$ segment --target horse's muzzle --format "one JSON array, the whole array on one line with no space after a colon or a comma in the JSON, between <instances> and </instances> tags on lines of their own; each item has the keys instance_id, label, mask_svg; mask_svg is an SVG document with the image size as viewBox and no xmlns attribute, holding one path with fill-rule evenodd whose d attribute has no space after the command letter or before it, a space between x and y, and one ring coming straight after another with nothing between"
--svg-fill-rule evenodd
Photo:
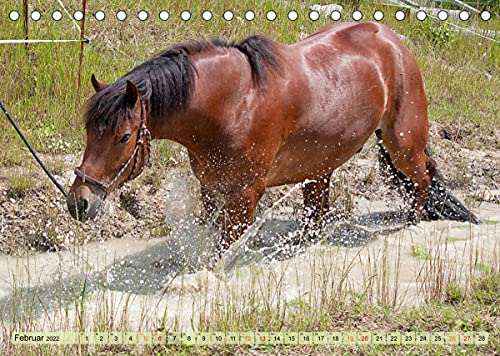
<instances>
[{"instance_id":1,"label":"horse's muzzle","mask_svg":"<svg viewBox=\"0 0 500 356\"><path fill-rule=\"evenodd\" d=\"M70 191L67 198L67 203L68 209L72 217L78 221L85 222L86 220L95 218L101 206L103 199L99 195L94 193L85 185L82 185Z\"/></svg>"}]
</instances>

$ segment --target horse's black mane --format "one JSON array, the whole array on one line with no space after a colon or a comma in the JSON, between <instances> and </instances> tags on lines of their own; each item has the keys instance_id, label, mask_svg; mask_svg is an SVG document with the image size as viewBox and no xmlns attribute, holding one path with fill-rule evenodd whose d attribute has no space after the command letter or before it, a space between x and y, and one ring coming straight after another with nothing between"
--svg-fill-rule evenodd
<instances>
[{"instance_id":1,"label":"horse's black mane","mask_svg":"<svg viewBox=\"0 0 500 356\"><path fill-rule=\"evenodd\" d=\"M196 70L191 60L190 55L216 48L236 48L246 55L250 65L254 82L260 88L264 86L267 78L266 74L268 70L278 70L280 66L278 55L273 41L263 36L256 35L248 38L240 43L230 43L218 40L194 42L177 45L166 50L155 57L143 63L113 83L108 85L93 95L88 102L85 117L87 127L95 127L102 131L110 129L115 129L130 108L125 102L126 81L130 81L136 85L142 97L150 101L150 114L155 117L163 117L183 109L188 105L192 91Z\"/></svg>"}]
</instances>

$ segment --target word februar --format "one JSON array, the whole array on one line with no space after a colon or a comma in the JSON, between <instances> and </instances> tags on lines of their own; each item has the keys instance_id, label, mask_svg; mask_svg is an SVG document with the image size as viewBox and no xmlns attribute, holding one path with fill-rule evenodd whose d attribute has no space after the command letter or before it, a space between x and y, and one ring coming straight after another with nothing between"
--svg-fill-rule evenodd
<instances>
[{"instance_id":1,"label":"word februar","mask_svg":"<svg viewBox=\"0 0 500 356\"><path fill-rule=\"evenodd\" d=\"M60 336L58 335L52 335L41 333L22 333L24 334L15 333L13 339L14 343L56 343L60 341Z\"/></svg>"}]
</instances>

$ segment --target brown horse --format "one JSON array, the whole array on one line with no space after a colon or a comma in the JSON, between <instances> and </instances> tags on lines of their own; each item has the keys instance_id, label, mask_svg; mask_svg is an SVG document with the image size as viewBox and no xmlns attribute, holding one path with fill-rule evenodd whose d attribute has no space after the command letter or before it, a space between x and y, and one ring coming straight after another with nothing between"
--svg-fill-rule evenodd
<instances>
[{"instance_id":1,"label":"brown horse","mask_svg":"<svg viewBox=\"0 0 500 356\"><path fill-rule=\"evenodd\" d=\"M71 215L80 220L94 217L107 194L125 182L138 176L148 161L150 139L170 139L187 147L193 172L200 181L204 206L209 213L215 210L214 196L221 195L224 199L220 219L224 229L220 248L225 249L252 223L257 204L267 187L307 181L303 189L304 204L314 220L328 209L328 191L332 172L355 154L375 131L386 149L383 153L389 165L396 174L411 181L407 188L415 197L410 219L418 223L424 209L435 171L435 162L424 153L428 139L427 101L420 72L414 57L397 36L388 28L375 22L337 24L326 27L294 45L283 45L261 36L253 36L240 43L200 42L179 45L169 49L134 69L114 83L107 85L91 77L96 92L89 101L86 113L87 146L67 201ZM447 214L457 220L475 220L458 201L458 212Z\"/></svg>"}]
</instances>

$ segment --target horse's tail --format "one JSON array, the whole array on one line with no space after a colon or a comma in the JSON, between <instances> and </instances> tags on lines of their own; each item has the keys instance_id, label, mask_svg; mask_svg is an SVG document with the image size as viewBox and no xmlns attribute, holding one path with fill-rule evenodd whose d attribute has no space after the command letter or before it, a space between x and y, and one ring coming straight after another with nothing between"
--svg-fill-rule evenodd
<instances>
[{"instance_id":1,"label":"horse's tail","mask_svg":"<svg viewBox=\"0 0 500 356\"><path fill-rule=\"evenodd\" d=\"M424 207L423 216L431 220L435 220L444 219L465 222L467 221L478 225L481 221L471 212L455 197L449 191L444 188L445 180L436 170L426 200ZM380 153L379 157L379 161L390 183L398 188L401 193L414 196L414 187L411 181L395 167L389 154L382 143L381 130L377 130L376 133L378 140L378 145ZM426 147L425 154L429 157L428 149Z\"/></svg>"}]
</instances>

